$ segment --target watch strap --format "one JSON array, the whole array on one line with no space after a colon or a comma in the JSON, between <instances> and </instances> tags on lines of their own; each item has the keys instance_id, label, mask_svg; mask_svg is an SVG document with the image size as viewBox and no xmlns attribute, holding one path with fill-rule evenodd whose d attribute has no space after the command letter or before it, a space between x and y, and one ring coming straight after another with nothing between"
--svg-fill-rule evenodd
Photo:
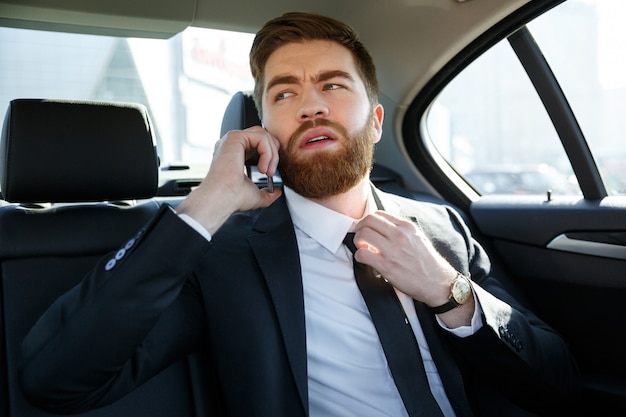
<instances>
[{"instance_id":1,"label":"watch strap","mask_svg":"<svg viewBox=\"0 0 626 417\"><path fill-rule=\"evenodd\" d=\"M436 307L432 307L430 308L433 313L438 314L442 314L451 310L459 306L460 304L452 297L451 297L448 302L447 302L442 305Z\"/></svg>"}]
</instances>

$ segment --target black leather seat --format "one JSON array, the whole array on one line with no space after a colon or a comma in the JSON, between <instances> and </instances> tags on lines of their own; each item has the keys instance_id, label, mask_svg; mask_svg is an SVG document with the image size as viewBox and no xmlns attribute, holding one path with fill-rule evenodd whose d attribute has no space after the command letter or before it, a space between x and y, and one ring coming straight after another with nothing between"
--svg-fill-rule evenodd
<instances>
[{"instance_id":1,"label":"black leather seat","mask_svg":"<svg viewBox=\"0 0 626 417\"><path fill-rule=\"evenodd\" d=\"M252 92L248 91L241 91L234 94L226 108L222 121L221 128L221 136L224 136L229 130L239 130L262 124L260 119L253 99Z\"/></svg>"},{"instance_id":2,"label":"black leather seat","mask_svg":"<svg viewBox=\"0 0 626 417\"><path fill-rule=\"evenodd\" d=\"M59 296L78 282L100 257L116 249L146 223L158 209L158 203L153 199L158 183L158 165L152 128L144 106L43 100L15 100L10 103L4 123L0 148L0 186L4 201L0 209L0 319L2 326L0 337L0 416L30 417L48 415L27 402L17 384L17 370L21 340L41 313ZM88 416L195 416L188 363L182 359L127 396L110 405L81 415Z\"/></svg>"},{"instance_id":3,"label":"black leather seat","mask_svg":"<svg viewBox=\"0 0 626 417\"><path fill-rule=\"evenodd\" d=\"M222 137L231 130L242 130L254 126L262 126L251 91L241 91L234 94L225 110L221 126L221 135ZM258 163L258 154L256 153L246 161L246 174L251 178L261 187L265 186L266 182L266 177L261 180L255 165Z\"/></svg>"}]
</instances>

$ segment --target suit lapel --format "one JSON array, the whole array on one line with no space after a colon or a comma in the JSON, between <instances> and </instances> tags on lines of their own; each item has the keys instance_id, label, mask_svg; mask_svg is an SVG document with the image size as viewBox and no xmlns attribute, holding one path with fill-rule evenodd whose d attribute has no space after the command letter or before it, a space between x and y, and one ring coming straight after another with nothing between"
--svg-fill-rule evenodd
<instances>
[{"instance_id":1,"label":"suit lapel","mask_svg":"<svg viewBox=\"0 0 626 417\"><path fill-rule=\"evenodd\" d=\"M308 407L307 369L305 325L303 293L300 260L294 230L284 195L261 213L255 225L253 233L248 239L265 280L276 311L276 314L283 337L287 355L305 413Z\"/></svg>"}]
</instances>

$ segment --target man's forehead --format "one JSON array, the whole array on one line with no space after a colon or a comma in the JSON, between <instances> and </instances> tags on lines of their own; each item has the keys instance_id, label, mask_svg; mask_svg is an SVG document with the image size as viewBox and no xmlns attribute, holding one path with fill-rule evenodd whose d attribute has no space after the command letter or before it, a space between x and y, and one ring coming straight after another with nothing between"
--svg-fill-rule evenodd
<instances>
[{"instance_id":1,"label":"man's forehead","mask_svg":"<svg viewBox=\"0 0 626 417\"><path fill-rule=\"evenodd\" d=\"M305 40L307 41L291 42L279 47L270 54L266 63L266 67L269 65L296 63L300 60L304 60L310 62L322 62L338 58L341 58L350 61L352 57L351 51L344 46L334 41L328 40Z\"/></svg>"},{"instance_id":2,"label":"man's forehead","mask_svg":"<svg viewBox=\"0 0 626 417\"><path fill-rule=\"evenodd\" d=\"M302 81L306 78L316 79L321 77L325 74L333 73L338 76L345 73L354 78L358 75L353 55L350 50L336 42L327 40L311 40L283 45L277 49L269 56L265 66L265 81L267 90L267 82L277 77L294 77Z\"/></svg>"}]
</instances>

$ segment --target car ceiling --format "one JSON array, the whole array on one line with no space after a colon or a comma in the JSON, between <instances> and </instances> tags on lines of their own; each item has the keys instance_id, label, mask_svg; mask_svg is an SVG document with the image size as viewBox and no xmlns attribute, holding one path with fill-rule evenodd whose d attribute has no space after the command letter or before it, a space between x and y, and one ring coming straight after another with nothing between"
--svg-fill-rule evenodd
<instances>
[{"instance_id":1,"label":"car ceiling","mask_svg":"<svg viewBox=\"0 0 626 417\"><path fill-rule=\"evenodd\" d=\"M108 0L0 0L0 26L4 26L110 35L167 38L191 26L254 32L266 21L287 11L311 11L333 16L350 24L357 30L376 61L382 101L386 111L384 135L395 138L394 152L403 149L401 138L402 122L406 109L419 91L444 65L472 41L495 24L528 2L529 0L321 0L315 2L296 0Z\"/></svg>"}]
</instances>

